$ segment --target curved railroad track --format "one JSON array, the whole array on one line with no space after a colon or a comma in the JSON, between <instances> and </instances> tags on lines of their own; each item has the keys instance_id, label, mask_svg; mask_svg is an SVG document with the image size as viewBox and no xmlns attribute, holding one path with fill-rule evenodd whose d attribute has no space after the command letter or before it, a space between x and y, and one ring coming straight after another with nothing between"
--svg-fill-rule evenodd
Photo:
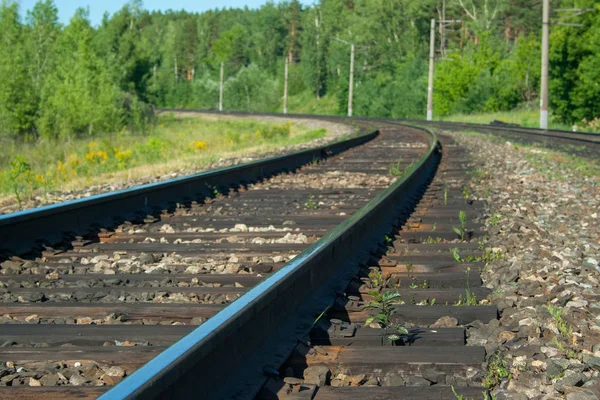
<instances>
[{"instance_id":1,"label":"curved railroad track","mask_svg":"<svg viewBox=\"0 0 600 400\"><path fill-rule=\"evenodd\" d=\"M478 276L487 256L481 250L483 204L464 198L472 167L467 152L448 137L390 121L357 119L362 133L347 141L312 150L31 211L0 217L0 237L4 248L0 274L1 311L0 398L193 398L283 398L295 399L372 398L455 398L453 391L470 398L481 396L486 356L484 347L466 346L465 326L476 321L489 322L498 317L495 306L478 302L488 295ZM390 339L390 331L364 326L371 312L364 309L379 295L398 288L404 304L394 304L388 323L400 322L409 332ZM461 210L468 216L462 239L455 232Z\"/></svg>"}]
</instances>

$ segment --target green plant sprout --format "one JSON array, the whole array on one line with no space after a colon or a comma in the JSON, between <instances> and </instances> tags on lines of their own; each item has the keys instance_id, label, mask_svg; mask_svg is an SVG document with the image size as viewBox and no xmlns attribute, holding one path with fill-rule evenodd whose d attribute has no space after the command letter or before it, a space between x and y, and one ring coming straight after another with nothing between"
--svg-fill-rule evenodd
<instances>
[{"instance_id":1,"label":"green plant sprout","mask_svg":"<svg viewBox=\"0 0 600 400\"><path fill-rule=\"evenodd\" d=\"M425 244L438 244L442 242L443 242L444 239L440 237L436 237L434 238L430 236L427 236L429 237L425 240Z\"/></svg>"},{"instance_id":2,"label":"green plant sprout","mask_svg":"<svg viewBox=\"0 0 600 400\"><path fill-rule=\"evenodd\" d=\"M502 359L497 351L495 354L490 357L488 364L488 370L485 378L483 384L485 388L490 389L498 385L506 378L510 379L511 375L506 366L506 362L503 358Z\"/></svg>"},{"instance_id":3,"label":"green plant sprout","mask_svg":"<svg viewBox=\"0 0 600 400\"><path fill-rule=\"evenodd\" d=\"M462 258L460 257L459 250L458 248L451 248L450 251L454 261L457 263L463 262Z\"/></svg>"},{"instance_id":4,"label":"green plant sprout","mask_svg":"<svg viewBox=\"0 0 600 400\"><path fill-rule=\"evenodd\" d=\"M389 237L391 236L385 235L385 244L388 246L392 244L393 242L393 238Z\"/></svg>"},{"instance_id":5,"label":"green plant sprout","mask_svg":"<svg viewBox=\"0 0 600 400\"><path fill-rule=\"evenodd\" d=\"M412 261L409 261L406 265L407 273L408 271L409 277L412 273L413 267L413 265Z\"/></svg>"},{"instance_id":6,"label":"green plant sprout","mask_svg":"<svg viewBox=\"0 0 600 400\"><path fill-rule=\"evenodd\" d=\"M493 213L489 220L489 224L492 226L497 226L500 220L501 216L501 215L497 213Z\"/></svg>"},{"instance_id":7,"label":"green plant sprout","mask_svg":"<svg viewBox=\"0 0 600 400\"><path fill-rule=\"evenodd\" d=\"M470 290L470 272L471 268L467 266L466 271L466 284L465 295L464 299L460 294L458 301L454 304L457 306L473 306L477 305L477 301L475 293Z\"/></svg>"},{"instance_id":8,"label":"green plant sprout","mask_svg":"<svg viewBox=\"0 0 600 400\"><path fill-rule=\"evenodd\" d=\"M563 308L548 303L546 307L548 313L552 316L559 331L566 339L571 339L573 334L572 329L563 318Z\"/></svg>"},{"instance_id":9,"label":"green plant sprout","mask_svg":"<svg viewBox=\"0 0 600 400\"><path fill-rule=\"evenodd\" d=\"M452 226L454 232L458 234L463 242L465 241L466 227L467 218L466 214L463 210L459 210L459 215L460 227L454 226Z\"/></svg>"},{"instance_id":10,"label":"green plant sprout","mask_svg":"<svg viewBox=\"0 0 600 400\"><path fill-rule=\"evenodd\" d=\"M314 196L312 195L311 194L308 198L308 199L304 204L305 207L311 209L317 209L318 207L318 206L314 200Z\"/></svg>"},{"instance_id":11,"label":"green plant sprout","mask_svg":"<svg viewBox=\"0 0 600 400\"><path fill-rule=\"evenodd\" d=\"M376 314L369 316L365 322L366 327L376 322L381 328L388 330L392 330L392 333L385 333L386 339L393 341L400 339L400 334L408 334L408 330L403 325L392 322L392 318L396 310L393 305L398 303L401 296L397 291L387 291L383 293L373 291L368 294L373 296L373 300L369 301L363 308L363 310L376 310Z\"/></svg>"},{"instance_id":12,"label":"green plant sprout","mask_svg":"<svg viewBox=\"0 0 600 400\"><path fill-rule=\"evenodd\" d=\"M385 278L380 270L376 269L372 269L368 276L372 286L375 287L382 287L386 284L389 279L390 278Z\"/></svg>"},{"instance_id":13,"label":"green plant sprout","mask_svg":"<svg viewBox=\"0 0 600 400\"><path fill-rule=\"evenodd\" d=\"M469 186L465 185L462 189L463 196L466 202L467 201L468 201L471 195L471 191Z\"/></svg>"},{"instance_id":14,"label":"green plant sprout","mask_svg":"<svg viewBox=\"0 0 600 400\"><path fill-rule=\"evenodd\" d=\"M389 175L394 176L398 176L402 175L403 171L402 169L401 171L401 158L399 158L395 164L392 163L389 167Z\"/></svg>"}]
</instances>

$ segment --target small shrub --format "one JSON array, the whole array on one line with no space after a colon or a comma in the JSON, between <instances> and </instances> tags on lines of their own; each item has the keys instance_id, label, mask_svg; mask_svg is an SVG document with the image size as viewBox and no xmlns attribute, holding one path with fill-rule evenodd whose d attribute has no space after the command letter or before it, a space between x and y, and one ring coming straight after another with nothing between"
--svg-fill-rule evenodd
<instances>
[{"instance_id":1,"label":"small shrub","mask_svg":"<svg viewBox=\"0 0 600 400\"><path fill-rule=\"evenodd\" d=\"M126 168L130 161L131 161L133 154L132 150L126 150L124 151L116 151L115 154L115 159L117 160L118 166L121 170L122 169Z\"/></svg>"},{"instance_id":2,"label":"small shrub","mask_svg":"<svg viewBox=\"0 0 600 400\"><path fill-rule=\"evenodd\" d=\"M226 136L227 140L231 143L235 144L239 144L241 141L241 134L236 132L227 131Z\"/></svg>"},{"instance_id":3,"label":"small shrub","mask_svg":"<svg viewBox=\"0 0 600 400\"><path fill-rule=\"evenodd\" d=\"M271 127L267 127L260 130L260 134L263 138L268 140L272 140L276 138L285 138L289 137L291 129L291 123L289 122L282 125L278 125Z\"/></svg>"},{"instance_id":4,"label":"small shrub","mask_svg":"<svg viewBox=\"0 0 600 400\"><path fill-rule=\"evenodd\" d=\"M548 313L552 316L559 331L566 339L570 339L573 334L572 328L568 324L563 318L563 313L564 309L559 306L553 305L548 303L546 307Z\"/></svg>"},{"instance_id":5,"label":"small shrub","mask_svg":"<svg viewBox=\"0 0 600 400\"><path fill-rule=\"evenodd\" d=\"M155 161L160 159L163 149L167 145L158 138L149 138L147 142L142 144L138 146L137 151L143 158L149 161Z\"/></svg>"},{"instance_id":6,"label":"small shrub","mask_svg":"<svg viewBox=\"0 0 600 400\"><path fill-rule=\"evenodd\" d=\"M376 269L372 269L371 272L369 272L368 276L372 286L375 287L380 287L385 285L389 279L390 278L385 278L380 270Z\"/></svg>"},{"instance_id":7,"label":"small shrub","mask_svg":"<svg viewBox=\"0 0 600 400\"><path fill-rule=\"evenodd\" d=\"M484 380L484 387L489 390L498 385L506 378L510 378L510 374L507 368L506 362L497 351L493 356L490 357L488 364L488 371Z\"/></svg>"},{"instance_id":8,"label":"small shrub","mask_svg":"<svg viewBox=\"0 0 600 400\"><path fill-rule=\"evenodd\" d=\"M8 183L10 189L17 201L20 210L22 208L23 197L25 192L31 189L31 165L21 156L16 156L14 160L10 164Z\"/></svg>"},{"instance_id":9,"label":"small shrub","mask_svg":"<svg viewBox=\"0 0 600 400\"><path fill-rule=\"evenodd\" d=\"M393 333L386 332L385 336L388 340L395 341L400 339L399 334L408 334L408 330L400 324L392 322L392 318L397 309L393 306L399 302L401 295L396 291L387 291L383 294L376 291L368 293L375 298L367 303L363 308L363 310L375 310L376 314L372 315L365 320L365 325L368 326L375 323L384 329L393 331Z\"/></svg>"},{"instance_id":10,"label":"small shrub","mask_svg":"<svg viewBox=\"0 0 600 400\"><path fill-rule=\"evenodd\" d=\"M327 131L324 129L316 129L318 130L313 130L306 132L303 136L304 139L309 140L314 140L322 138L326 136Z\"/></svg>"}]
</instances>

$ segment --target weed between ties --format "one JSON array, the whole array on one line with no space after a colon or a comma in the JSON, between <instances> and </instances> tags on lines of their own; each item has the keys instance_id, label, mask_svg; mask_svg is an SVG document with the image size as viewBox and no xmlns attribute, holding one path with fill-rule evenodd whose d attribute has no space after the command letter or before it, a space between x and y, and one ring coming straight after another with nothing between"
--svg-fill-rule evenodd
<instances>
[{"instance_id":1,"label":"weed between ties","mask_svg":"<svg viewBox=\"0 0 600 400\"><path fill-rule=\"evenodd\" d=\"M394 323L392 322L392 318L396 311L394 305L399 303L401 296L398 291L387 291L383 293L373 291L368 293L375 298L368 302L363 308L363 310L375 310L377 313L367 318L364 325L369 326L374 323L387 331L384 334L387 340L395 341L400 339L400 334L408 335L408 331L402 324ZM393 330L391 333L386 330Z\"/></svg>"}]
</instances>

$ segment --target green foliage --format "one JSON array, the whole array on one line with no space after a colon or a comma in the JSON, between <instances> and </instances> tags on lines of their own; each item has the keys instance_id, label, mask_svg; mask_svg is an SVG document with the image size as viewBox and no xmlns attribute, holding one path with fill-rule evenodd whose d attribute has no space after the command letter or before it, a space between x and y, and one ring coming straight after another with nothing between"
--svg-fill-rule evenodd
<instances>
[{"instance_id":1,"label":"green foliage","mask_svg":"<svg viewBox=\"0 0 600 400\"><path fill-rule=\"evenodd\" d=\"M586 125L600 116L600 107L597 101L600 91L597 84L600 70L600 5L593 0L585 0L579 3L577 7L592 8L596 10L578 17L577 23L582 23L584 27L567 27L559 26L552 29L550 40L552 44L550 48L550 90L552 94L550 101L554 111L555 118L562 122ZM568 6L569 2L563 1L564 5Z\"/></svg>"},{"instance_id":2,"label":"green foliage","mask_svg":"<svg viewBox=\"0 0 600 400\"><path fill-rule=\"evenodd\" d=\"M315 202L314 197L313 195L309 195L308 199L304 204L305 207L309 209L318 209L318 204Z\"/></svg>"},{"instance_id":3,"label":"green foliage","mask_svg":"<svg viewBox=\"0 0 600 400\"><path fill-rule=\"evenodd\" d=\"M444 239L440 237L436 237L434 238L430 236L429 235L425 241L426 244L438 244L443 242L444 240ZM435 223L434 226L435 228ZM433 230L435 230L434 228Z\"/></svg>"},{"instance_id":4,"label":"green foliage","mask_svg":"<svg viewBox=\"0 0 600 400\"><path fill-rule=\"evenodd\" d=\"M151 132L133 129L123 129L117 133L96 134L94 138L73 138L67 141L56 138L40 138L34 143L23 142L17 138L0 138L5 151L0 156L0 192L14 196L20 204L28 196L39 190L46 194L49 189L62 187L72 181L91 183L102 183L102 174L136 167L141 175L147 167L167 168L166 163L182 164L185 168L196 167L213 162L216 157L233 156L249 151L270 151L287 145L300 143L325 135L325 131L315 131L296 125L264 123L252 119L230 120L216 120L209 118L177 118L172 114L158 117L156 126L151 126ZM265 136L261 132L276 132Z\"/></svg>"},{"instance_id":5,"label":"green foliage","mask_svg":"<svg viewBox=\"0 0 600 400\"><path fill-rule=\"evenodd\" d=\"M459 249L457 248L451 248L450 251L454 261L458 263L463 262L463 261L459 253Z\"/></svg>"},{"instance_id":6,"label":"green foliage","mask_svg":"<svg viewBox=\"0 0 600 400\"><path fill-rule=\"evenodd\" d=\"M453 231L458 234L461 240L461 241L465 241L466 227L467 218L466 214L463 210L459 210L459 217L460 225L459 227L455 226L452 226Z\"/></svg>"},{"instance_id":7,"label":"green foliage","mask_svg":"<svg viewBox=\"0 0 600 400\"><path fill-rule=\"evenodd\" d=\"M475 293L470 290L470 267L466 267L466 282L465 297L459 294L459 298L455 305L458 306L475 306L478 304Z\"/></svg>"},{"instance_id":8,"label":"green foliage","mask_svg":"<svg viewBox=\"0 0 600 400\"><path fill-rule=\"evenodd\" d=\"M466 289L465 292L465 296L459 295L459 298L455 304L457 306L474 306L478 305L476 296L470 289Z\"/></svg>"},{"instance_id":9,"label":"green foliage","mask_svg":"<svg viewBox=\"0 0 600 400\"><path fill-rule=\"evenodd\" d=\"M170 142L166 139L155 137L150 137L147 141L136 146L136 153L138 153L145 159L151 162L156 161L160 159L164 149L168 148Z\"/></svg>"},{"instance_id":10,"label":"green foliage","mask_svg":"<svg viewBox=\"0 0 600 400\"><path fill-rule=\"evenodd\" d=\"M278 137L281 138L285 138L289 137L290 133L291 123L286 124L273 126L260 131L260 135L267 140L271 140Z\"/></svg>"},{"instance_id":11,"label":"green foliage","mask_svg":"<svg viewBox=\"0 0 600 400\"><path fill-rule=\"evenodd\" d=\"M468 201L470 198L471 194L471 190L469 186L468 185L464 185L462 188L463 199L464 197L465 201Z\"/></svg>"},{"instance_id":12,"label":"green foliage","mask_svg":"<svg viewBox=\"0 0 600 400\"><path fill-rule=\"evenodd\" d=\"M9 187L17 200L19 208L22 209L22 205L23 195L27 190L30 184L31 170L30 164L21 156L16 156L14 160L10 164L10 169L8 175L8 179Z\"/></svg>"},{"instance_id":13,"label":"green foliage","mask_svg":"<svg viewBox=\"0 0 600 400\"><path fill-rule=\"evenodd\" d=\"M381 328L386 329L386 337L388 340L395 341L400 339L399 334L408 334L408 330L400 324L392 322L392 318L396 310L393 306L400 301L401 295L396 291L387 291L383 293L373 291L368 293L375 298L368 302L363 308L363 310L375 310L376 314L369 316L365 322L367 326L376 323Z\"/></svg>"},{"instance_id":14,"label":"green foliage","mask_svg":"<svg viewBox=\"0 0 600 400\"><path fill-rule=\"evenodd\" d=\"M40 0L22 18L16 1L4 0L0 6L0 135L7 137L69 139L111 131L149 129L151 107L217 108L219 93L220 65L224 65L224 106L226 110L281 111L284 58L289 57L289 111L345 115L349 90L349 43L355 43L354 108L355 115L421 119L425 115L428 70L429 20L438 17L437 1L327 0L306 7L296 0L266 4L257 9L219 9L202 13L174 12L152 12L143 9L141 0L131 0L113 15L107 15L97 28L90 25L86 11L79 10L65 26L58 23L58 10L52 0ZM447 14L467 21L463 29L447 30L445 55L436 59L434 103L436 116L505 111L537 103L540 79L540 3L530 4L523 0L489 2L469 1L469 11L458 2L447 2ZM550 59L552 116L557 121L600 130L599 86L600 54L600 11L577 17L582 28L555 26L552 30ZM576 6L599 8L594 0L581 0ZM557 6L573 7L568 0L561 0Z\"/></svg>"},{"instance_id":15,"label":"green foliage","mask_svg":"<svg viewBox=\"0 0 600 400\"><path fill-rule=\"evenodd\" d=\"M489 358L487 372L483 384L485 388L489 390L499 385L506 378L510 379L511 375L507 368L506 360L504 360L499 352L496 352Z\"/></svg>"},{"instance_id":16,"label":"green foliage","mask_svg":"<svg viewBox=\"0 0 600 400\"><path fill-rule=\"evenodd\" d=\"M368 275L370 282L373 287L381 287L385 285L389 279L384 277L380 270L378 269L372 268Z\"/></svg>"},{"instance_id":17,"label":"green foliage","mask_svg":"<svg viewBox=\"0 0 600 400\"><path fill-rule=\"evenodd\" d=\"M561 335L567 339L571 339L573 334L572 327L568 325L568 324L563 318L563 313L564 309L558 306L548 303L546 307L547 311L552 317Z\"/></svg>"},{"instance_id":18,"label":"green foliage","mask_svg":"<svg viewBox=\"0 0 600 400\"><path fill-rule=\"evenodd\" d=\"M499 213L493 213L491 217L489 218L488 223L492 226L497 226L499 223L502 217Z\"/></svg>"},{"instance_id":19,"label":"green foliage","mask_svg":"<svg viewBox=\"0 0 600 400\"><path fill-rule=\"evenodd\" d=\"M399 158L396 163L394 163L390 164L389 169L389 175L392 176L398 176L402 175L404 171L401 168L401 158Z\"/></svg>"}]
</instances>

